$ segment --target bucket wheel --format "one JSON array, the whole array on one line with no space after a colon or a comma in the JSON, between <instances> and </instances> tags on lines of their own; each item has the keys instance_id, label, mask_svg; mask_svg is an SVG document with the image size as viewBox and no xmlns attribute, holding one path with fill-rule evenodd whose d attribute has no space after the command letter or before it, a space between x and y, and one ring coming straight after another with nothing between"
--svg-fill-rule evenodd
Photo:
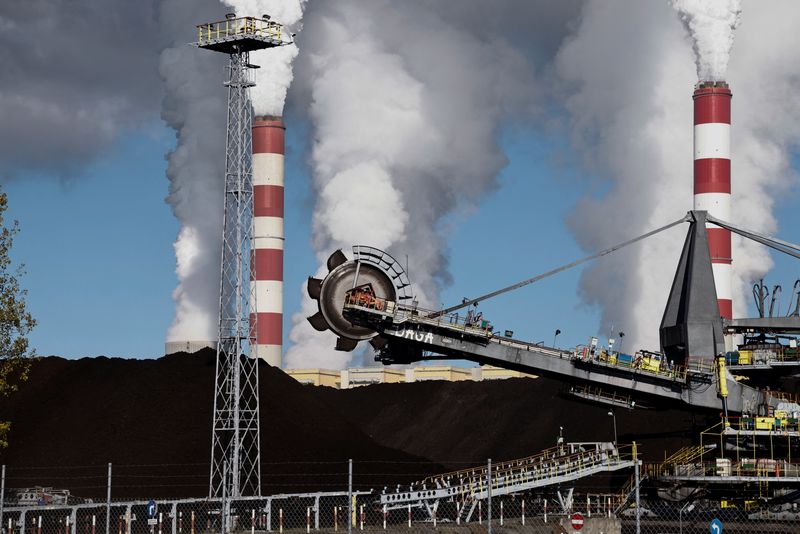
<instances>
[{"instance_id":1,"label":"bucket wheel","mask_svg":"<svg viewBox=\"0 0 800 534\"><path fill-rule=\"evenodd\" d=\"M307 286L308 296L317 301L318 311L307 319L317 331L329 330L337 335L336 350L353 351L360 341L369 341L376 350L386 345L386 340L378 336L377 331L352 323L343 316L343 310L346 292L356 287L369 284L377 298L396 302L411 299L410 284L404 270L388 253L372 247L362 246L353 246L354 259L348 260L347 256L340 250L335 251L327 260L328 274L322 279L309 277Z\"/></svg>"}]
</instances>

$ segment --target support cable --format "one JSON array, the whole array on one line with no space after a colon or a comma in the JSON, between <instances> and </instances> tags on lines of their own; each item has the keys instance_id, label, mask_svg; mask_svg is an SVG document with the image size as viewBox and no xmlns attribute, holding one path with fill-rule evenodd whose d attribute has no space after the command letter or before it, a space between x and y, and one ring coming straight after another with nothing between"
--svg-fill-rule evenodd
<instances>
[{"instance_id":1,"label":"support cable","mask_svg":"<svg viewBox=\"0 0 800 534\"><path fill-rule=\"evenodd\" d=\"M433 318L448 314L471 305L500 295L520 288L531 284L589 261L606 255L678 225L679 224L693 220L690 213L680 219L634 238L580 259L556 268L536 276L472 299L468 299L461 303L433 313L427 317Z\"/></svg>"},{"instance_id":2,"label":"support cable","mask_svg":"<svg viewBox=\"0 0 800 534\"><path fill-rule=\"evenodd\" d=\"M729 223L708 215L706 220L709 222L742 236L748 239L752 240L796 258L800 259L800 246L752 231L740 228Z\"/></svg>"}]
</instances>

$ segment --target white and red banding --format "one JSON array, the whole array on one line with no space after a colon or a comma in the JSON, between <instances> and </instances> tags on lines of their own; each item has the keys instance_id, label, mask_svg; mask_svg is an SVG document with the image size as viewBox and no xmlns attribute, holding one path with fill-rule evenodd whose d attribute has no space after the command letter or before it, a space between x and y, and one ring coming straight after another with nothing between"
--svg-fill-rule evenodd
<instances>
[{"instance_id":1,"label":"white and red banding","mask_svg":"<svg viewBox=\"0 0 800 534\"><path fill-rule=\"evenodd\" d=\"M281 367L282 353L284 214L284 162L285 144L284 137L285 127L281 117L256 117L253 122L252 135L253 161L253 246L254 252L252 282L256 299L255 308L256 325L254 355L263 359L271 365Z\"/></svg>"},{"instance_id":2,"label":"white and red banding","mask_svg":"<svg viewBox=\"0 0 800 534\"><path fill-rule=\"evenodd\" d=\"M725 221L731 221L731 181L730 176L731 162L730 139L732 94L726 82L700 82L694 92L694 210L706 210L710 215ZM720 314L724 318L732 319L732 273L731 232L709 224L707 233Z\"/></svg>"}]
</instances>

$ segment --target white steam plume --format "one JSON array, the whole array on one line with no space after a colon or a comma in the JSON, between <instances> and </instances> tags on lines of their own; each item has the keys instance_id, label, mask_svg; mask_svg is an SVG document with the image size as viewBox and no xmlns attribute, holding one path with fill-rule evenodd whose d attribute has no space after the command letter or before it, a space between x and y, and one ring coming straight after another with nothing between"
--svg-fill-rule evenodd
<instances>
[{"instance_id":1,"label":"white steam plume","mask_svg":"<svg viewBox=\"0 0 800 534\"><path fill-rule=\"evenodd\" d=\"M689 46L681 29L666 4L617 1L587 4L574 36L564 46L557 59L559 75L574 87L565 100L572 117L575 147L601 181L599 187L607 193L585 198L570 216L571 226L581 245L589 251L675 220L692 207L692 92L695 81ZM791 96L800 90L800 65L782 60L800 48L800 38L793 22L800 17L800 5L787 1L764 4L746 16L737 34L737 47L728 77L733 91L732 170L732 211L736 223L757 230L775 233L774 201L788 189L796 175L790 166L791 151L800 139L800 104ZM581 277L582 298L601 307L603 333L612 325L626 333L627 347L658 347L658 327L685 234L684 226L591 265ZM745 286L772 267L764 248L734 237L734 315L742 316L749 298Z\"/></svg>"},{"instance_id":2,"label":"white steam plume","mask_svg":"<svg viewBox=\"0 0 800 534\"><path fill-rule=\"evenodd\" d=\"M255 51L250 54L251 62L261 67L256 73L256 86L251 89L251 98L255 115L282 116L287 90L293 78L292 64L299 51L295 44L271 49ZM233 8L238 16L260 17L265 14L284 26L288 32L298 32L306 0L221 0L224 4Z\"/></svg>"},{"instance_id":3,"label":"white steam plume","mask_svg":"<svg viewBox=\"0 0 800 534\"><path fill-rule=\"evenodd\" d=\"M310 98L310 114L314 131L312 158L314 187L318 195L313 222L313 245L322 264L332 250L362 243L385 248L400 260L408 253L412 282L422 305L437 306L437 285L448 278L442 233L437 226L444 215L479 198L496 185L496 174L507 162L495 139L502 121L515 111L522 116L531 108L534 88L531 67L521 54L495 35L480 39L475 36L473 28L456 26L452 18L435 13L436 7L417 0L404 2L344 0L317 4L306 16L303 40L304 53L297 67ZM353 355L333 351L333 336L316 333L305 319L317 309L303 289L303 310L293 318L292 347L287 354L287 367L344 367Z\"/></svg>"},{"instance_id":4,"label":"white steam plume","mask_svg":"<svg viewBox=\"0 0 800 534\"><path fill-rule=\"evenodd\" d=\"M168 176L171 182L169 201L181 225L174 247L176 253L178 286L173 292L176 308L174 320L167 334L167 340L215 340L218 308L219 274L225 139L225 89L222 84L224 56L187 46L192 36L192 24L220 20L225 12L218 0L206 0L196 3L191 0L166 0L162 7L164 33L174 33L175 41L162 53L160 69L167 90L161 116L177 131L178 145L169 157ZM297 46L291 45L252 53L250 61L263 67L257 72L257 86L250 92L255 114L281 115L288 87L292 79L291 62L297 54ZM293 31L300 22L304 0L226 0L225 4L237 11L238 16L260 16L267 14ZM193 13L197 20L186 20L185 13Z\"/></svg>"},{"instance_id":5,"label":"white steam plume","mask_svg":"<svg viewBox=\"0 0 800 534\"><path fill-rule=\"evenodd\" d=\"M223 56L186 45L195 38L194 25L219 19L221 14L219 0L165 0L160 7L161 30L167 40L160 57L159 71L164 81L165 97L162 106L162 119L176 131L177 146L168 156L167 176L170 181L170 193L167 200L180 224L180 230L174 245L177 263L176 270L179 285L172 294L176 304L174 320L167 333L167 341L215 340L218 300L220 247L222 216L222 176L224 172L225 92L223 85ZM187 20L187 12L197 18Z\"/></svg>"},{"instance_id":6,"label":"white steam plume","mask_svg":"<svg viewBox=\"0 0 800 534\"><path fill-rule=\"evenodd\" d=\"M681 20L692 38L698 77L699 81L720 81L725 79L735 32L741 20L741 0L670 0L671 5L679 12Z\"/></svg>"}]
</instances>

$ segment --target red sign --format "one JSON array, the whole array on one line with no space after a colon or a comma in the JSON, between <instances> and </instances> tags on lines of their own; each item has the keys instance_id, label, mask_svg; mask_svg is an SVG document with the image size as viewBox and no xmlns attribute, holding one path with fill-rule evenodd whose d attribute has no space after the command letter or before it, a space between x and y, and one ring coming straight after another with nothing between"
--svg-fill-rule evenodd
<instances>
[{"instance_id":1,"label":"red sign","mask_svg":"<svg viewBox=\"0 0 800 534\"><path fill-rule=\"evenodd\" d=\"M574 513L571 518L571 523L572 527L576 530L581 530L584 525L584 517L579 513Z\"/></svg>"}]
</instances>

